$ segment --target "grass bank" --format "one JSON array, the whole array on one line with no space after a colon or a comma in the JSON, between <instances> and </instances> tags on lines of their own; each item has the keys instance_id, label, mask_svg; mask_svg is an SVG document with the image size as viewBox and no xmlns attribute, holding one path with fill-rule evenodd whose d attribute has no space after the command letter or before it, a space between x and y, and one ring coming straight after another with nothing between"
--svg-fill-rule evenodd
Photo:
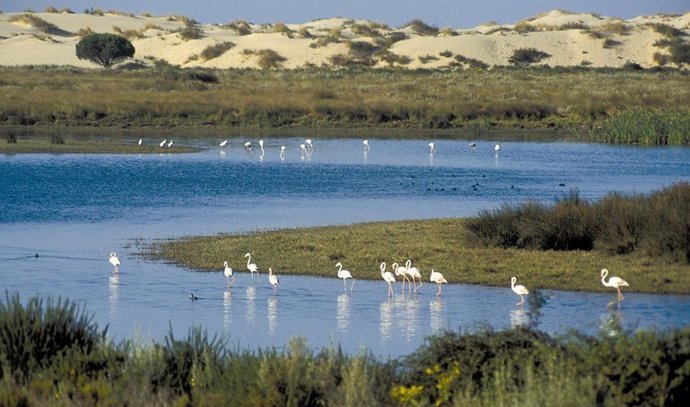
<instances>
[{"instance_id":1,"label":"grass bank","mask_svg":"<svg viewBox=\"0 0 690 407\"><path fill-rule=\"evenodd\" d=\"M264 273L270 266L280 274L312 275L336 278L335 263L340 262L358 279L380 279L379 262L404 264L408 258L423 271L424 281L428 281L431 269L442 272L449 282L503 286L509 285L511 276L518 275L521 282L530 288L539 288L596 291L610 290L601 285L599 273L601 268L608 268L612 274L625 278L632 286L626 291L690 294L690 264L671 262L637 253L625 255L612 255L605 251L564 251L487 247L478 244L478 239L468 230L468 220L455 218L358 224L352 225L289 229L242 234L193 237L153 243L146 255L176 263L193 270L221 272L225 260L237 271L246 271L245 253L250 252L254 261Z\"/></svg>"},{"instance_id":2,"label":"grass bank","mask_svg":"<svg viewBox=\"0 0 690 407\"><path fill-rule=\"evenodd\" d=\"M174 146L161 148L158 144L140 145L134 143L115 140L104 140L100 141L86 140L75 140L67 139L57 143L48 138L33 138L29 140L20 140L15 143L4 143L0 140L0 153L12 154L23 153L65 153L88 154L144 154L167 153L183 153L197 151L199 150L195 148Z\"/></svg>"},{"instance_id":3,"label":"grass bank","mask_svg":"<svg viewBox=\"0 0 690 407\"><path fill-rule=\"evenodd\" d=\"M578 69L529 69L501 68L490 70L428 71L364 70L307 70L285 71L225 70L185 70L168 66L130 71L81 69L60 67L0 68L0 89L6 97L0 100L0 126L22 125L129 127L154 127L287 128L296 127L319 128L467 129L510 128L577 128L582 139L621 142L632 138L608 135L606 139L598 129L607 125L606 120L626 111L673 112L684 119L690 110L690 74L683 71L645 71ZM628 119L611 124L618 135ZM664 141L675 142L675 137L665 137Z\"/></svg>"},{"instance_id":4,"label":"grass bank","mask_svg":"<svg viewBox=\"0 0 690 407\"><path fill-rule=\"evenodd\" d=\"M393 360L380 360L365 350L356 355L347 355L335 346L318 350L311 349L303 338L295 338L282 349L232 350L224 338L211 337L200 328L191 328L186 338L175 337L170 332L162 343L125 340L119 343L112 343L87 312L67 300L51 301L32 297L24 304L17 295L6 295L6 300L0 303L0 405L7 406L140 406L203 406L226 405L259 406L429 406L464 405L474 406L541 405L576 406L602 405L681 406L690 390L690 328L661 333L652 331L633 333L623 331L613 323L606 333L595 336L584 336L572 333L564 337L552 337L533 328L523 328L501 331L447 332L428 338L413 354Z\"/></svg>"}]
</instances>

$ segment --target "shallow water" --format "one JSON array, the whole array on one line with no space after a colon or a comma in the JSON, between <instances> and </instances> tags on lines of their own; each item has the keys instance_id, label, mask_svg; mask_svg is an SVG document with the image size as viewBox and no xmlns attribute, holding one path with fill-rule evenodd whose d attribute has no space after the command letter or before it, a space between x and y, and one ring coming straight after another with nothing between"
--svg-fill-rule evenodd
<instances>
[{"instance_id":1,"label":"shallow water","mask_svg":"<svg viewBox=\"0 0 690 407\"><path fill-rule=\"evenodd\" d=\"M63 296L83 304L116 340L136 336L161 340L171 326L176 335L185 334L189 326L200 325L212 333L222 333L240 347L284 346L292 336L303 335L312 346L339 344L352 353L365 346L380 355L400 356L416 349L427 335L439 330L488 325L499 328L527 322L527 315L514 305L518 299L507 286L497 288L451 284L445 287L442 299L435 296L436 287L428 283L416 294L401 294L399 284L394 298L388 299L383 281L356 281L353 291L344 292L341 280L283 275L275 298L264 274L252 285L250 275L238 272L234 289L226 291L221 259L218 273L194 273L168 264L143 261L135 256L138 241L189 235L397 219L466 216L505 203L533 199L549 203L576 187L581 197L594 200L613 190L624 192L650 192L680 180L690 180L690 149L626 147L581 143L501 142L502 149L497 157L490 141L477 142L477 152L472 152L466 141L436 140L437 153L430 156L426 140L370 140L371 152L363 154L361 139L315 140L313 153L302 157L297 138L267 138L263 158L254 139L251 152L241 147L243 140L231 139L229 148L214 147L219 140L201 141L208 149L195 154L113 155L0 155L0 287L22 295ZM690 324L690 296L663 296L629 293L620 308L607 306L613 294L543 291L548 296L538 326L556 334L575 328L591 334L618 324L624 328L684 326ZM116 250L123 264L119 280L112 280L107 254ZM235 270L244 270L245 258L228 260ZM284 161L279 158L280 144L287 147ZM193 302L187 298L192 291L201 299ZM254 253L257 264L264 270L259 253Z\"/></svg>"}]
</instances>

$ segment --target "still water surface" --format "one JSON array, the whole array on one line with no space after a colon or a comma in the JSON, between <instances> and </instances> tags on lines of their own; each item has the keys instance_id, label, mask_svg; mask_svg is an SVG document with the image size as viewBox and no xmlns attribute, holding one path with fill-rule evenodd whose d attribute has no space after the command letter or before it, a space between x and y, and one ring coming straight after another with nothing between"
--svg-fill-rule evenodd
<instances>
[{"instance_id":1,"label":"still water surface","mask_svg":"<svg viewBox=\"0 0 690 407\"><path fill-rule=\"evenodd\" d=\"M313 347L339 344L352 353L364 347L381 356L400 356L414 351L428 335L443 329L472 328L486 324L498 328L527 323L527 316L514 305L518 299L507 287L483 287L452 284L444 288L444 297L435 297L436 287L428 283L416 294L402 294L398 284L395 297L389 300L384 281L356 281L352 292L344 292L341 280L282 275L278 295L274 297L265 273L252 284L244 258L227 260L238 273L235 288L227 291L220 258L219 273L196 273L168 264L144 261L136 257L137 242L189 235L399 219L465 216L509 202L514 203L532 199L548 203L576 188L583 198L596 199L611 191L648 193L680 180L690 181L690 149L625 147L582 143L501 142L501 153L496 157L493 142L479 141L475 153L464 140L435 140L437 153L429 155L428 140L370 140L371 150L365 155L360 139L315 140L313 153L302 156L299 146L304 140L293 138L267 138L263 157L255 140L251 152L241 147L244 141L235 139L224 150L214 146L219 140L200 142L207 149L194 154L112 155L29 154L0 156L0 288L23 296L67 297L84 305L115 340L139 336L161 340L171 327L176 335L184 335L189 327L198 324L212 333L225 334L231 344L250 348L285 345L293 336L304 336ZM690 296L664 296L629 293L620 308L607 307L613 295L544 290L547 299L538 325L553 334L577 329L591 334L618 325L631 329L654 326L662 328L690 325ZM118 278L112 278L107 255L116 250L123 264ZM254 260L264 271L260 253L254 253ZM285 159L279 158L280 145L286 145ZM191 291L201 298L193 303L188 297ZM593 284L598 284L597 270L592 271ZM624 270L612 270L613 274L624 275Z\"/></svg>"}]
</instances>

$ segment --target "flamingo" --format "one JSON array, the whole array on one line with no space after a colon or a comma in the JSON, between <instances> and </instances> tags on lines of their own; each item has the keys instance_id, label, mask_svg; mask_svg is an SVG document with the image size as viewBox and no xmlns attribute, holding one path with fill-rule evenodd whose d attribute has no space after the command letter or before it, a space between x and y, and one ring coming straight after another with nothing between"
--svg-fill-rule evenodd
<instances>
[{"instance_id":1,"label":"flamingo","mask_svg":"<svg viewBox=\"0 0 690 407\"><path fill-rule=\"evenodd\" d=\"M423 285L422 278L420 270L416 267L411 267L411 261L409 258L406 263L407 274L411 276L413 280L414 288L415 293L417 289L416 279L418 279L420 283L420 289Z\"/></svg>"},{"instance_id":2,"label":"flamingo","mask_svg":"<svg viewBox=\"0 0 690 407\"><path fill-rule=\"evenodd\" d=\"M138 144L140 147L143 143L143 139L141 137L138 142Z\"/></svg>"},{"instance_id":3,"label":"flamingo","mask_svg":"<svg viewBox=\"0 0 690 407\"><path fill-rule=\"evenodd\" d=\"M364 152L366 152L370 151L369 143L367 139L363 140L362 142L364 146Z\"/></svg>"},{"instance_id":4,"label":"flamingo","mask_svg":"<svg viewBox=\"0 0 690 407\"><path fill-rule=\"evenodd\" d=\"M344 287L345 291L346 289L346 279L348 278L352 279L351 290L351 292L354 285L354 279L351 274L350 271L342 269L342 265L339 261L335 266L335 267L339 267L339 269L337 273L338 278L339 278L343 279Z\"/></svg>"},{"instance_id":5,"label":"flamingo","mask_svg":"<svg viewBox=\"0 0 690 407\"><path fill-rule=\"evenodd\" d=\"M250 253L246 253L244 257L248 258L247 263L247 269L251 272L252 278L252 282L254 279L254 273L259 274L257 265L255 263L251 263L251 257Z\"/></svg>"},{"instance_id":6,"label":"flamingo","mask_svg":"<svg viewBox=\"0 0 690 407\"><path fill-rule=\"evenodd\" d=\"M279 283L279 281L278 277L274 274L273 273L271 268L269 266L269 272L268 270L269 276L269 281L273 286L274 291L273 295L275 296L277 291L277 287Z\"/></svg>"},{"instance_id":7,"label":"flamingo","mask_svg":"<svg viewBox=\"0 0 690 407\"><path fill-rule=\"evenodd\" d=\"M251 150L251 143L250 141L246 141L244 144L244 148L247 150Z\"/></svg>"},{"instance_id":8,"label":"flamingo","mask_svg":"<svg viewBox=\"0 0 690 407\"><path fill-rule=\"evenodd\" d=\"M392 283L396 282L394 275L390 271L386 271L386 264L387 263L383 262L380 265L381 275L384 280L388 285L388 295L389 297L393 295Z\"/></svg>"},{"instance_id":9,"label":"flamingo","mask_svg":"<svg viewBox=\"0 0 690 407\"><path fill-rule=\"evenodd\" d=\"M313 152L313 146L312 139L306 139L305 142L307 148L309 153Z\"/></svg>"},{"instance_id":10,"label":"flamingo","mask_svg":"<svg viewBox=\"0 0 690 407\"><path fill-rule=\"evenodd\" d=\"M280 151L280 156L281 160L284 160L285 156L285 152L286 148L283 144L283 146L281 146Z\"/></svg>"},{"instance_id":11,"label":"flamingo","mask_svg":"<svg viewBox=\"0 0 690 407\"><path fill-rule=\"evenodd\" d=\"M264 154L264 143L263 139L261 139L260 138L259 143L260 148L261 152L262 157Z\"/></svg>"},{"instance_id":12,"label":"flamingo","mask_svg":"<svg viewBox=\"0 0 690 407\"><path fill-rule=\"evenodd\" d=\"M447 284L447 280L444 277L441 272L436 272L432 269L430 276L430 281L433 282L437 283L438 287L437 296L442 296L442 285L440 284Z\"/></svg>"},{"instance_id":13,"label":"flamingo","mask_svg":"<svg viewBox=\"0 0 690 407\"><path fill-rule=\"evenodd\" d=\"M160 142L159 146L162 147L164 147L167 142L167 139L164 139L164 140Z\"/></svg>"},{"instance_id":14,"label":"flamingo","mask_svg":"<svg viewBox=\"0 0 690 407\"><path fill-rule=\"evenodd\" d=\"M476 144L475 142L471 142L470 144L469 142L469 146L473 152L476 152Z\"/></svg>"},{"instance_id":15,"label":"flamingo","mask_svg":"<svg viewBox=\"0 0 690 407\"><path fill-rule=\"evenodd\" d=\"M301 150L301 158L304 159L306 154L307 154L307 150L305 144L300 144L299 146Z\"/></svg>"},{"instance_id":16,"label":"flamingo","mask_svg":"<svg viewBox=\"0 0 690 407\"><path fill-rule=\"evenodd\" d=\"M168 149L169 148L173 146L173 140L170 140L167 145Z\"/></svg>"},{"instance_id":17,"label":"flamingo","mask_svg":"<svg viewBox=\"0 0 690 407\"><path fill-rule=\"evenodd\" d=\"M501 148L500 144L497 143L494 148L495 149L495 153L497 157L499 154L499 150L500 152Z\"/></svg>"},{"instance_id":18,"label":"flamingo","mask_svg":"<svg viewBox=\"0 0 690 407\"><path fill-rule=\"evenodd\" d=\"M408 283L408 291L411 291L409 284L410 281L407 275L407 271L406 267L399 266L398 263L394 263L393 262L392 267L394 270L396 276L401 276L403 277L402 284L402 288L401 292L404 293L404 289L405 281L406 279Z\"/></svg>"},{"instance_id":19,"label":"flamingo","mask_svg":"<svg viewBox=\"0 0 690 407\"><path fill-rule=\"evenodd\" d=\"M219 147L224 147L228 144L228 140L226 140L222 141L219 145Z\"/></svg>"},{"instance_id":20,"label":"flamingo","mask_svg":"<svg viewBox=\"0 0 690 407\"><path fill-rule=\"evenodd\" d=\"M235 278L233 274L233 270L230 266L229 268L227 261L224 261L224 275L225 275L228 282L228 287L231 288L235 281ZM230 281L230 277L232 277L232 282Z\"/></svg>"},{"instance_id":21,"label":"flamingo","mask_svg":"<svg viewBox=\"0 0 690 407\"><path fill-rule=\"evenodd\" d=\"M109 256L109 260L110 264L112 264L114 268L114 273L119 273L119 267L121 263L115 252L111 252ZM38 255L35 256L38 257Z\"/></svg>"},{"instance_id":22,"label":"flamingo","mask_svg":"<svg viewBox=\"0 0 690 407\"><path fill-rule=\"evenodd\" d=\"M430 150L429 154L435 154L436 150L435 143L431 142L428 145Z\"/></svg>"},{"instance_id":23,"label":"flamingo","mask_svg":"<svg viewBox=\"0 0 690 407\"><path fill-rule=\"evenodd\" d=\"M620 289L620 287L625 286L630 286L627 282L621 278L616 276L612 276L608 279L608 283L605 279L608 275L609 271L605 268L601 270L601 281L604 286L609 287L613 287L617 289L618 301L623 301L624 298Z\"/></svg>"},{"instance_id":24,"label":"flamingo","mask_svg":"<svg viewBox=\"0 0 690 407\"><path fill-rule=\"evenodd\" d=\"M521 285L515 285L517 278L512 276L511 281L511 288L515 293L521 297L521 301L515 305L522 306L524 303L524 295L528 295L530 293L529 292L525 286Z\"/></svg>"}]
</instances>

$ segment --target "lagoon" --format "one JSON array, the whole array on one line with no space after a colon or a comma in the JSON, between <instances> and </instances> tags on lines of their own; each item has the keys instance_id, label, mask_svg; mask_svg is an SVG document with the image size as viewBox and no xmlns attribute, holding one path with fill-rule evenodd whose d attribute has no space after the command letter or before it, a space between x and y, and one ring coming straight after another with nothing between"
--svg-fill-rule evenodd
<instances>
[{"instance_id":1,"label":"lagoon","mask_svg":"<svg viewBox=\"0 0 690 407\"><path fill-rule=\"evenodd\" d=\"M401 294L398 284L395 297L388 300L384 281L356 281L353 292L344 292L341 280L282 275L278 295L274 297L265 272L254 285L244 269L245 259L227 259L237 271L237 283L231 291L226 290L221 258L217 273L201 273L137 257L142 242L181 236L400 219L470 216L481 210L531 199L548 203L576 188L581 197L594 200L611 191L648 193L681 180L690 181L690 149L684 147L631 147L572 142L531 142L502 140L498 157L494 150L495 141L478 139L476 153L468 146L469 140L417 140L369 139L371 150L365 155L361 138L314 138L314 152L303 157L298 146L305 140L294 137L267 137L263 156L255 139L251 151L242 147L245 140L232 139L224 150L216 146L220 140L188 140L187 145L204 148L199 153L123 155L24 154L0 156L0 287L23 296L66 297L85 306L101 326L109 325L109 335L116 340L137 337L161 340L171 327L176 335L184 335L190 326L199 325L211 332L226 335L230 344L245 348L286 345L292 336L301 335L313 346L341 345L349 353L365 347L382 356L401 356L415 350L426 336L440 330L489 326L498 328L527 323L527 315L514 305L518 299L507 287L484 287L452 284L444 288L444 297L436 298L433 284L426 284L417 295ZM655 326L661 328L690 325L690 296L668 296L628 293L620 308L607 306L614 295L543 290L546 300L538 326L547 332L562 333L575 328L589 334L619 326L629 329ZM121 275L113 280L107 255L115 250L122 261ZM429 141L435 141L437 154L429 155ZM286 145L286 159L279 158L280 145ZM260 253L252 254L263 272ZM193 302L187 298L192 291L201 299Z\"/></svg>"}]
</instances>

